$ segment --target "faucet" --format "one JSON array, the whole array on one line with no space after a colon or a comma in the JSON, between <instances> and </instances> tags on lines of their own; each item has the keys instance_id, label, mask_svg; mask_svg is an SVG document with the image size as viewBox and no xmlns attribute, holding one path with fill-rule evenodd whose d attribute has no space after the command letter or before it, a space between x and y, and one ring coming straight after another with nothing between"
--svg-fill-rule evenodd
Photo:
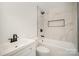
<instances>
[{"instance_id":1,"label":"faucet","mask_svg":"<svg viewBox=\"0 0 79 59\"><path fill-rule=\"evenodd\" d=\"M17 34L13 34L13 38L8 39L10 40L10 43L15 42L16 42L18 37Z\"/></svg>"},{"instance_id":2,"label":"faucet","mask_svg":"<svg viewBox=\"0 0 79 59\"><path fill-rule=\"evenodd\" d=\"M46 37L44 35L40 35L42 37Z\"/></svg>"}]
</instances>

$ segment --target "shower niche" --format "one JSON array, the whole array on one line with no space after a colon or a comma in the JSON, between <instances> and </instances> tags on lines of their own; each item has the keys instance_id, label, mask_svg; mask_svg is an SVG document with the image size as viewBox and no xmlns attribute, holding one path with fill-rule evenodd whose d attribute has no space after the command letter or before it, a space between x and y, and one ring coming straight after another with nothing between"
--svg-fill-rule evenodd
<instances>
[{"instance_id":1,"label":"shower niche","mask_svg":"<svg viewBox=\"0 0 79 59\"><path fill-rule=\"evenodd\" d=\"M65 27L65 20L63 19L57 19L59 20L54 20L48 21L48 27Z\"/></svg>"}]
</instances>

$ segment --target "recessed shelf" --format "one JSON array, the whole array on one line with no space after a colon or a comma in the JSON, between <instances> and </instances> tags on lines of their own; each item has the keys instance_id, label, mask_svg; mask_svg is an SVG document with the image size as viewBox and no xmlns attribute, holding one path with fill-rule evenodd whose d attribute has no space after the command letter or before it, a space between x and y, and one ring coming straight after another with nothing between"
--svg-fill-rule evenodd
<instances>
[{"instance_id":1,"label":"recessed shelf","mask_svg":"<svg viewBox=\"0 0 79 59\"><path fill-rule=\"evenodd\" d=\"M63 19L57 19L59 20L54 20L48 21L48 27L64 27L65 25L65 20Z\"/></svg>"}]
</instances>

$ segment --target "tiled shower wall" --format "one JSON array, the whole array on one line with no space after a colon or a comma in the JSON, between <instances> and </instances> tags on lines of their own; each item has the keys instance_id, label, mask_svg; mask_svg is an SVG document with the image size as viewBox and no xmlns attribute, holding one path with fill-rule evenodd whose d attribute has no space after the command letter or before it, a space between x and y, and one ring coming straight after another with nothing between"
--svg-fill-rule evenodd
<instances>
[{"instance_id":1,"label":"tiled shower wall","mask_svg":"<svg viewBox=\"0 0 79 59\"><path fill-rule=\"evenodd\" d=\"M44 32L45 38L52 39L53 40L57 40L66 41L72 43L77 47L77 3L71 3L67 2L69 3L65 2L66 3L62 2L64 3L59 2L61 3L39 3L41 9L42 8L47 10L45 11L46 13L43 18L44 24ZM65 21L65 26L63 27L48 27L48 21L55 20L59 20L60 19L64 19Z\"/></svg>"}]
</instances>

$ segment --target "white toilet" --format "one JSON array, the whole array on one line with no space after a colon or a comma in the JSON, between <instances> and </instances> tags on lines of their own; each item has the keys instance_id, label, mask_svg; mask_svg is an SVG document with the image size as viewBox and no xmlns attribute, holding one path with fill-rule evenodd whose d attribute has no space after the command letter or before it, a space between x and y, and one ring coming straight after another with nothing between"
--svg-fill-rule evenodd
<instances>
[{"instance_id":1,"label":"white toilet","mask_svg":"<svg viewBox=\"0 0 79 59\"><path fill-rule=\"evenodd\" d=\"M50 55L50 51L47 47L43 46L38 46L36 51L36 55L39 56L49 56Z\"/></svg>"}]
</instances>

